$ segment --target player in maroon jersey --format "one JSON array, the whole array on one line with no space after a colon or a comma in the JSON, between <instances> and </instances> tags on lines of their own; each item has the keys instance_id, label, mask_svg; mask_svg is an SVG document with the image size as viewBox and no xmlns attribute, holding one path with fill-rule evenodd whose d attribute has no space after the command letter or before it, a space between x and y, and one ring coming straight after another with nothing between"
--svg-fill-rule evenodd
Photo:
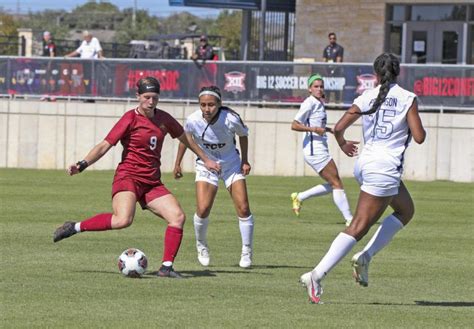
<instances>
[{"instance_id":1,"label":"player in maroon jersey","mask_svg":"<svg viewBox=\"0 0 474 329\"><path fill-rule=\"evenodd\" d=\"M112 188L112 203L113 213L102 213L80 222L67 221L54 232L53 242L57 242L80 232L89 231L100 231L126 228L132 224L135 212L136 202L140 202L141 207L164 219L168 224L164 239L163 264L158 272L158 276L180 278L179 273L175 272L172 266L182 240L185 215L178 201L167 189L161 181L160 160L163 141L167 133L192 149L198 157L202 159L209 170L220 171L220 165L208 159L205 154L194 142L187 139L182 126L169 114L156 108L159 99L160 85L156 78L148 77L139 80L137 84L137 96L139 104L135 109L127 111L115 125L106 137L89 152L84 159L68 167L67 172L71 176L79 173L97 161L120 141L123 146L122 160L116 170Z\"/></svg>"}]
</instances>

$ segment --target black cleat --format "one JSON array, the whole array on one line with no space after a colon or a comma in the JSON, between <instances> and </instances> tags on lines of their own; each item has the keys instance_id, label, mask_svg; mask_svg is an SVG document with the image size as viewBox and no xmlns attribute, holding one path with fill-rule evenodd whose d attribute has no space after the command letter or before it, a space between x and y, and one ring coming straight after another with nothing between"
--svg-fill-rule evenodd
<instances>
[{"instance_id":1,"label":"black cleat","mask_svg":"<svg viewBox=\"0 0 474 329\"><path fill-rule=\"evenodd\" d=\"M172 266L168 266L162 265L157 274L160 277L166 277L170 278L183 279L183 277L177 272L175 272Z\"/></svg>"},{"instance_id":2,"label":"black cleat","mask_svg":"<svg viewBox=\"0 0 474 329\"><path fill-rule=\"evenodd\" d=\"M63 225L56 229L53 236L53 241L56 242L69 237L77 233L75 229L75 224L77 223L70 221L66 221Z\"/></svg>"}]
</instances>

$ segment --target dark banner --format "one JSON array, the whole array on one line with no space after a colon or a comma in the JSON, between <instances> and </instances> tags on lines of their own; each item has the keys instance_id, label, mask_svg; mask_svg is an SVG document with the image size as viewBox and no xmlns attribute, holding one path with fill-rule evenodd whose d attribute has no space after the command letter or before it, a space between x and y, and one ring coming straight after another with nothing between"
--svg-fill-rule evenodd
<instances>
[{"instance_id":1,"label":"dark banner","mask_svg":"<svg viewBox=\"0 0 474 329\"><path fill-rule=\"evenodd\" d=\"M0 94L21 95L52 95L60 97L134 98L136 82L141 78L148 76L156 77L161 83L161 100L195 101L201 87L215 84L221 88L224 100L246 103L275 103L288 104L301 102L308 95L307 86L307 78L313 73L318 73L324 77L326 99L329 104L346 107L351 105L354 99L365 91L376 86L376 80L371 64L309 64L285 62L276 63L262 62L208 62L201 66L191 61L147 60L93 60L2 57L0 61ZM436 108L474 108L474 66L412 65L402 65L398 83L403 87L416 93L422 106Z\"/></svg>"}]
</instances>

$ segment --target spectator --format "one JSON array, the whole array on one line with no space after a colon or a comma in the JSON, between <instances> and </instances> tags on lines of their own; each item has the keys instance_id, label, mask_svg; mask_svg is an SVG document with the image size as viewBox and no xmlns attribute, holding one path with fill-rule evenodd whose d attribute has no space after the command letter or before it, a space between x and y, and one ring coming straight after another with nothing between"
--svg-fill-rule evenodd
<instances>
[{"instance_id":1,"label":"spectator","mask_svg":"<svg viewBox=\"0 0 474 329\"><path fill-rule=\"evenodd\" d=\"M195 62L198 67L201 67L205 65L206 60L210 60L214 58L214 54L212 46L208 44L208 41L207 36L203 35L200 38L200 44L196 49L195 53L192 55L191 59ZM202 61L200 65L198 62L198 59Z\"/></svg>"},{"instance_id":2,"label":"spectator","mask_svg":"<svg viewBox=\"0 0 474 329\"><path fill-rule=\"evenodd\" d=\"M49 31L45 31L43 34L43 51L42 56L51 57L55 57L57 54L56 50L56 46Z\"/></svg>"},{"instance_id":3,"label":"spectator","mask_svg":"<svg viewBox=\"0 0 474 329\"><path fill-rule=\"evenodd\" d=\"M336 42L337 38L336 37L336 33L332 32L328 34L329 41L329 45L324 49L323 54L323 61L326 62L342 62L343 60L344 48L338 44Z\"/></svg>"},{"instance_id":4,"label":"spectator","mask_svg":"<svg viewBox=\"0 0 474 329\"><path fill-rule=\"evenodd\" d=\"M48 95L51 93L54 93L55 85L55 81L51 74L52 69L54 65L53 61L48 61L45 79L42 79L42 90L45 94L39 99L42 101L56 101L56 97ZM57 55L56 46L49 31L45 31L43 34L43 47L42 56L49 57L54 57Z\"/></svg>"},{"instance_id":5,"label":"spectator","mask_svg":"<svg viewBox=\"0 0 474 329\"><path fill-rule=\"evenodd\" d=\"M100 43L98 39L92 36L92 34L88 31L83 31L83 37L84 39L79 48L68 54L64 57L74 57L80 55L80 58L85 59L91 59L104 58L102 49Z\"/></svg>"}]
</instances>

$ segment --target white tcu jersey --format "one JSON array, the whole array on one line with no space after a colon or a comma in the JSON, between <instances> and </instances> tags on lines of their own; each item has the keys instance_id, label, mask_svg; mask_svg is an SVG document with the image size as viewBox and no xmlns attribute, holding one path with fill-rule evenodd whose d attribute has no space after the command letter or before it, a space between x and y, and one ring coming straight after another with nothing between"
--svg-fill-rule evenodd
<instances>
[{"instance_id":1,"label":"white tcu jersey","mask_svg":"<svg viewBox=\"0 0 474 329\"><path fill-rule=\"evenodd\" d=\"M201 110L194 112L187 119L184 128L186 132L191 133L195 141L203 150L210 159L225 165L236 161L240 162L240 158L239 153L236 147L235 135L242 136L248 136L248 129L243 123L240 117L236 114L223 107L218 114L217 120L211 125L203 118Z\"/></svg>"},{"instance_id":2,"label":"white tcu jersey","mask_svg":"<svg viewBox=\"0 0 474 329\"><path fill-rule=\"evenodd\" d=\"M315 127L326 128L327 116L323 103L313 96L308 96L301 105L299 110L294 119L296 121L309 127ZM322 142L325 146L327 142L327 135L323 134L322 136L312 132L306 132L304 137L303 144L304 153L308 155L315 155L315 148L319 148L313 144L321 144Z\"/></svg>"},{"instance_id":3,"label":"white tcu jersey","mask_svg":"<svg viewBox=\"0 0 474 329\"><path fill-rule=\"evenodd\" d=\"M392 84L384 102L381 106L379 110L372 114L362 116L363 131L364 137L364 148L363 152L368 152L377 157L385 154L389 154L398 160L398 165L402 165L404 153L411 139L411 133L410 133L406 116L416 96L415 94L402 88L397 84ZM380 86L366 92L354 100L354 104L357 105L362 112L368 111L377 97L380 87Z\"/></svg>"}]
</instances>

